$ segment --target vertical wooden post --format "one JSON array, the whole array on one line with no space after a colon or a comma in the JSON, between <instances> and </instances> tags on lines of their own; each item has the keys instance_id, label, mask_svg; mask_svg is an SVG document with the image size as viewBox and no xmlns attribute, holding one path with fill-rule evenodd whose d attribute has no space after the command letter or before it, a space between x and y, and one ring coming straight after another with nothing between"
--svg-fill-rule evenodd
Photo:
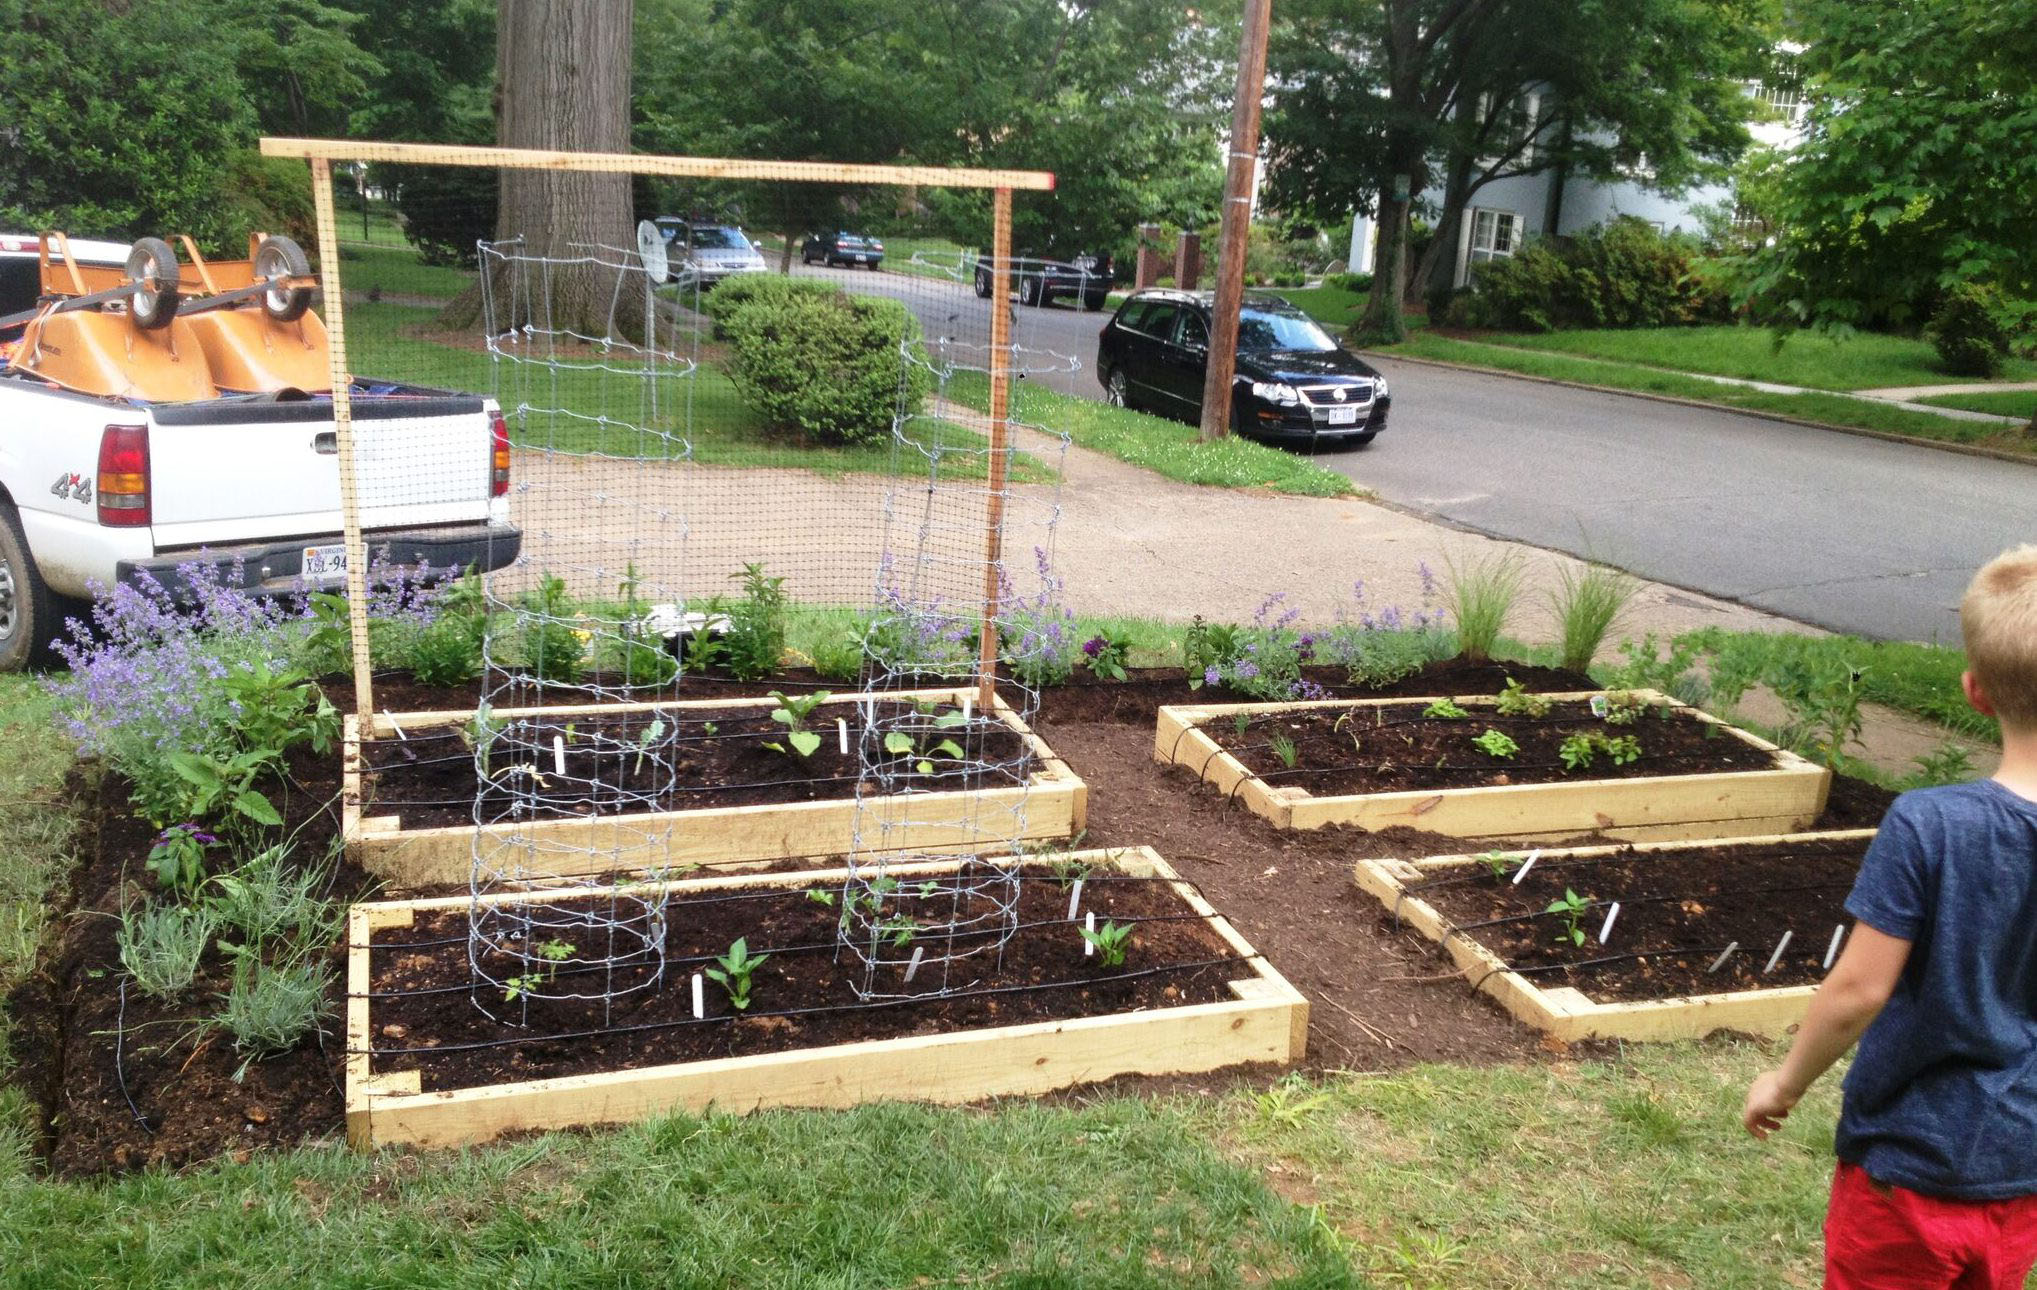
<instances>
[{"instance_id":1,"label":"vertical wooden post","mask_svg":"<svg viewBox=\"0 0 2037 1290\"><path fill-rule=\"evenodd\" d=\"M339 478L356 706L360 719L361 740L374 739L372 684L367 609L367 564L356 483L356 460L351 411L350 380L346 353L343 294L330 164L324 157L310 158L324 315L329 353Z\"/></svg>"},{"instance_id":2,"label":"vertical wooden post","mask_svg":"<svg viewBox=\"0 0 2037 1290\"><path fill-rule=\"evenodd\" d=\"M1217 271L1200 427L1200 439L1211 441L1229 434L1236 349L1256 166L1272 0L1246 0L1229 153L1226 196L1221 218Z\"/></svg>"},{"instance_id":3,"label":"vertical wooden post","mask_svg":"<svg viewBox=\"0 0 2037 1290\"><path fill-rule=\"evenodd\" d=\"M979 710L987 714L993 705L998 657L997 615L1002 591L999 580L1009 445L1008 421L1010 372L1011 207L1012 189L998 186L993 197L991 324L990 329L990 433L983 612L980 628Z\"/></svg>"}]
</instances>

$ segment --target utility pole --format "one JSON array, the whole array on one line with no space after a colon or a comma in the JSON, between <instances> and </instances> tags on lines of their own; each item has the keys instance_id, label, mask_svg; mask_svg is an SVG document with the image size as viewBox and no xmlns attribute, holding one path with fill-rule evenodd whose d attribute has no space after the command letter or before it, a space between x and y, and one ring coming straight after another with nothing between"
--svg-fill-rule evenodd
<instances>
[{"instance_id":1,"label":"utility pole","mask_svg":"<svg viewBox=\"0 0 2037 1290\"><path fill-rule=\"evenodd\" d=\"M1272 0L1245 0L1236 92L1221 223L1210 344L1203 397L1200 437L1207 442L1229 434L1238 328L1256 168Z\"/></svg>"}]
</instances>

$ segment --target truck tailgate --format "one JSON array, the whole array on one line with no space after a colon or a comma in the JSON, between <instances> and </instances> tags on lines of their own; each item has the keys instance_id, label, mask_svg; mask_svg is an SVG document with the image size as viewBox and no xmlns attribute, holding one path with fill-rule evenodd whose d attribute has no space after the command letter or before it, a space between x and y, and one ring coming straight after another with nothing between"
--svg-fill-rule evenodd
<instances>
[{"instance_id":1,"label":"truck tailgate","mask_svg":"<svg viewBox=\"0 0 2037 1290\"><path fill-rule=\"evenodd\" d=\"M342 525L336 436L329 400L297 402L229 401L157 406L153 411L149 446L154 543L160 549L338 532ZM353 407L357 476L363 528L471 522L489 517L491 421L485 400L469 396L356 396Z\"/></svg>"}]
</instances>

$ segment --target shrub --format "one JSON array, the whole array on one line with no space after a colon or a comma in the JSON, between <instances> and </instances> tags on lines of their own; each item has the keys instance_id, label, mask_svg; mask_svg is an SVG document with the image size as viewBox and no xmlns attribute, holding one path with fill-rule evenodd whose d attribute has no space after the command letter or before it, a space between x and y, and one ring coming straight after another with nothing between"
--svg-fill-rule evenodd
<instances>
[{"instance_id":1,"label":"shrub","mask_svg":"<svg viewBox=\"0 0 2037 1290\"><path fill-rule=\"evenodd\" d=\"M209 911L172 903L151 903L137 915L133 909L123 914L115 936L120 963L143 993L167 1001L187 990L195 978L200 959L211 942L216 922Z\"/></svg>"},{"instance_id":2,"label":"shrub","mask_svg":"<svg viewBox=\"0 0 2037 1290\"><path fill-rule=\"evenodd\" d=\"M742 584L743 594L739 599L714 605L712 612L726 618L728 624L720 640L722 656L731 674L742 680L757 680L776 672L784 655L787 632L783 576L766 576L762 563L747 563L743 571L730 577Z\"/></svg>"},{"instance_id":3,"label":"shrub","mask_svg":"<svg viewBox=\"0 0 2037 1290\"><path fill-rule=\"evenodd\" d=\"M2009 345L2009 334L2001 322L2002 296L1995 288L1972 283L1961 283L1947 292L1926 330L1947 372L1987 379L1999 376Z\"/></svg>"},{"instance_id":4,"label":"shrub","mask_svg":"<svg viewBox=\"0 0 2037 1290\"><path fill-rule=\"evenodd\" d=\"M327 992L335 975L329 962L306 960L270 965L249 952L240 954L235 964L230 987L216 1022L233 1037L237 1049L247 1058L234 1076L238 1080L252 1060L289 1051L307 1035L317 1030L329 1007Z\"/></svg>"},{"instance_id":5,"label":"shrub","mask_svg":"<svg viewBox=\"0 0 2037 1290\"><path fill-rule=\"evenodd\" d=\"M713 322L713 334L718 339L727 339L729 319L739 310L757 301L781 301L793 297L828 298L842 293L825 279L795 278L771 273L750 273L728 277L706 294L701 307Z\"/></svg>"},{"instance_id":6,"label":"shrub","mask_svg":"<svg viewBox=\"0 0 2037 1290\"><path fill-rule=\"evenodd\" d=\"M919 322L903 304L894 300L803 291L765 293L726 313L723 323L735 351L727 373L750 407L773 425L827 443L856 443L888 437L899 409L915 413L931 385L931 374L919 349Z\"/></svg>"},{"instance_id":7,"label":"shrub","mask_svg":"<svg viewBox=\"0 0 2037 1290\"><path fill-rule=\"evenodd\" d=\"M462 620L447 618L422 631L411 644L408 660L411 673L419 683L435 686L453 686L472 680L480 671L481 642L468 623Z\"/></svg>"},{"instance_id":8,"label":"shrub","mask_svg":"<svg viewBox=\"0 0 2037 1290\"><path fill-rule=\"evenodd\" d=\"M1372 289L1373 275L1369 273L1340 272L1325 275L1322 286L1364 294Z\"/></svg>"},{"instance_id":9,"label":"shrub","mask_svg":"<svg viewBox=\"0 0 2037 1290\"><path fill-rule=\"evenodd\" d=\"M1625 218L1573 238L1532 240L1511 257L1489 261L1477 267L1465 316L1472 325L1514 330L1544 331L1569 328L1633 328L1688 325L1706 310L1717 311L1717 291L1694 273L1685 239L1661 235L1640 220Z\"/></svg>"}]
</instances>

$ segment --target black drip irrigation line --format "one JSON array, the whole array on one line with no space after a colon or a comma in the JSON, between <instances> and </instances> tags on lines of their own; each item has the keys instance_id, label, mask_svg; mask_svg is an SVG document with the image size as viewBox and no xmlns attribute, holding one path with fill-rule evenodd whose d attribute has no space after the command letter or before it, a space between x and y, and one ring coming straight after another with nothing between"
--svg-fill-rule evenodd
<instances>
[{"instance_id":1,"label":"black drip irrigation line","mask_svg":"<svg viewBox=\"0 0 2037 1290\"><path fill-rule=\"evenodd\" d=\"M130 1092L124 1073L124 1027L126 979L123 975L118 987L118 1007L115 1034L114 1069L118 1087L136 1123L153 1137L158 1130L139 1109Z\"/></svg>"},{"instance_id":2,"label":"black drip irrigation line","mask_svg":"<svg viewBox=\"0 0 2037 1290\"><path fill-rule=\"evenodd\" d=\"M412 1056L516 1047L530 1044L610 1037L675 1029L689 1026L719 1024L747 1019L808 1017L829 1014L875 1011L937 1001L943 1002L1103 984L1254 962L1263 956L1236 956L1164 966L1091 978L932 992L924 996L876 1000L854 1004L825 1005L772 1012L745 1012L698 1018L685 1018L604 1029L509 1036L492 1040L414 1048L373 1048L350 1050L354 1055L364 1051L371 1056Z\"/></svg>"}]
</instances>

